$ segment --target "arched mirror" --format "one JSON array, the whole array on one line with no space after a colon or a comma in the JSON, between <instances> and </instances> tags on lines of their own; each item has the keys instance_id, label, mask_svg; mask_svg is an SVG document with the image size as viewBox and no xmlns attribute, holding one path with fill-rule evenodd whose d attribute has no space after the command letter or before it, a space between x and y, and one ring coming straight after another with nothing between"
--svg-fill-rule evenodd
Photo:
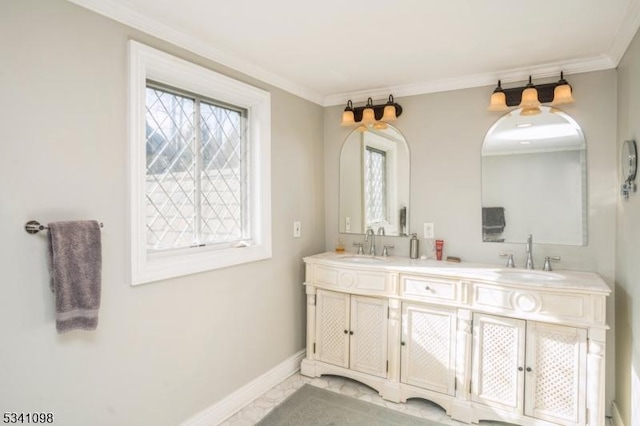
<instances>
[{"instance_id":1,"label":"arched mirror","mask_svg":"<svg viewBox=\"0 0 640 426\"><path fill-rule=\"evenodd\" d=\"M488 131L482 149L482 233L484 242L503 242L524 243L529 234L533 234L534 242L548 244L587 245L587 233L586 142L580 126L568 115L554 108L542 106L539 113L533 115L523 114L521 109L512 111L499 119Z\"/></svg>"},{"instance_id":2,"label":"arched mirror","mask_svg":"<svg viewBox=\"0 0 640 426\"><path fill-rule=\"evenodd\" d=\"M387 124L385 129L367 128L354 130L346 139L342 148L340 159L340 192L339 215L339 232L345 233L364 234L369 227L377 234L401 236L407 235L409 221L410 163L409 148L403 135L393 126Z\"/></svg>"}]
</instances>

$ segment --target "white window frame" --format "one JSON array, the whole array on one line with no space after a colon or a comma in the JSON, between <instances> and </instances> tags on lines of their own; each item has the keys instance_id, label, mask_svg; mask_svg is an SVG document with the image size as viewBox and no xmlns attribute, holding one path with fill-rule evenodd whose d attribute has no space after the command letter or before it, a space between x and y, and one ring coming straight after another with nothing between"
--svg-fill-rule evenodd
<instances>
[{"instance_id":1,"label":"white window frame","mask_svg":"<svg viewBox=\"0 0 640 426\"><path fill-rule=\"evenodd\" d=\"M129 41L129 159L130 215L131 284L135 285L271 258L272 254L271 239L270 129L271 113L270 93L134 41ZM246 109L248 114L249 174L248 188L250 228L252 232L252 243L247 246L217 249L205 246L164 253L154 253L147 249L145 214L146 200L146 149L145 116L147 79Z\"/></svg>"}]
</instances>

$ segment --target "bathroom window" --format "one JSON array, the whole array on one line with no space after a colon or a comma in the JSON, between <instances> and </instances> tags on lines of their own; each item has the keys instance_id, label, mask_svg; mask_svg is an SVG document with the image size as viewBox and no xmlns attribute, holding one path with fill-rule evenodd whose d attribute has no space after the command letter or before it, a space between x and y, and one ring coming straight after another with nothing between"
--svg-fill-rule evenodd
<instances>
[{"instance_id":1,"label":"bathroom window","mask_svg":"<svg viewBox=\"0 0 640 426\"><path fill-rule=\"evenodd\" d=\"M365 156L365 176L366 220L366 224L373 224L387 222L387 175L386 152L366 145Z\"/></svg>"},{"instance_id":2,"label":"bathroom window","mask_svg":"<svg viewBox=\"0 0 640 426\"><path fill-rule=\"evenodd\" d=\"M130 45L131 97L130 153L131 157L131 213L132 285L224 267L271 257L270 212L270 100L269 93L132 41Z\"/></svg>"},{"instance_id":3,"label":"bathroom window","mask_svg":"<svg viewBox=\"0 0 640 426\"><path fill-rule=\"evenodd\" d=\"M174 88L168 89L148 81L146 91L146 218L147 248L152 251L159 251L202 246L214 244L235 245L248 242L251 238L247 217L247 190L244 178L247 172L246 110L219 105L214 101L191 95L181 94Z\"/></svg>"}]
</instances>

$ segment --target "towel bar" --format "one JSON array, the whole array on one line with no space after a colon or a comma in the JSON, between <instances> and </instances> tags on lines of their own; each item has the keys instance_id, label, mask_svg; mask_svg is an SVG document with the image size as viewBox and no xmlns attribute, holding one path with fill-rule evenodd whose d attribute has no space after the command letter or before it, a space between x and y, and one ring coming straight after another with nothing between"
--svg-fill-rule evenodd
<instances>
[{"instance_id":1,"label":"towel bar","mask_svg":"<svg viewBox=\"0 0 640 426\"><path fill-rule=\"evenodd\" d=\"M42 230L46 230L50 229L47 226L41 225L38 221L34 220L30 220L32 221L28 221L25 225L25 229L27 233L32 234L38 233L38 232ZM103 224L101 221L99 224L101 228L103 228Z\"/></svg>"}]
</instances>

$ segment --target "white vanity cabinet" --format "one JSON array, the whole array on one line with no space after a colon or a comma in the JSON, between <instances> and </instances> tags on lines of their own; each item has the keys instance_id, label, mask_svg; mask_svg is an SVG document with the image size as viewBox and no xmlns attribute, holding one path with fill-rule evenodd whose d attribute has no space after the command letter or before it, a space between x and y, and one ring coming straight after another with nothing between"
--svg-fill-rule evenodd
<instances>
[{"instance_id":1,"label":"white vanity cabinet","mask_svg":"<svg viewBox=\"0 0 640 426\"><path fill-rule=\"evenodd\" d=\"M542 272L440 262L324 253L306 258L307 328L307 354L301 365L301 374L313 377L329 374L345 376L361 382L377 390L384 399L400 403L415 397L431 400L441 406L453 419L475 425L481 420L496 420L527 426L604 426L604 376L606 323L605 306L610 290L597 274L584 272Z\"/></svg>"},{"instance_id":2,"label":"white vanity cabinet","mask_svg":"<svg viewBox=\"0 0 640 426\"><path fill-rule=\"evenodd\" d=\"M473 350L471 400L504 411L517 418L523 415L564 425L585 424L586 398L585 385L586 379L587 333L584 329L481 314L473 314Z\"/></svg>"},{"instance_id":3,"label":"white vanity cabinet","mask_svg":"<svg viewBox=\"0 0 640 426\"><path fill-rule=\"evenodd\" d=\"M384 299L353 295L332 291L318 290L316 296L316 354L319 361L380 377L386 377L387 369L387 327L388 301Z\"/></svg>"},{"instance_id":4,"label":"white vanity cabinet","mask_svg":"<svg viewBox=\"0 0 640 426\"><path fill-rule=\"evenodd\" d=\"M401 365L400 369L401 377L401 382L421 388L449 395L455 395L456 364L456 335L457 313L455 309L412 303L402 303Z\"/></svg>"}]
</instances>

